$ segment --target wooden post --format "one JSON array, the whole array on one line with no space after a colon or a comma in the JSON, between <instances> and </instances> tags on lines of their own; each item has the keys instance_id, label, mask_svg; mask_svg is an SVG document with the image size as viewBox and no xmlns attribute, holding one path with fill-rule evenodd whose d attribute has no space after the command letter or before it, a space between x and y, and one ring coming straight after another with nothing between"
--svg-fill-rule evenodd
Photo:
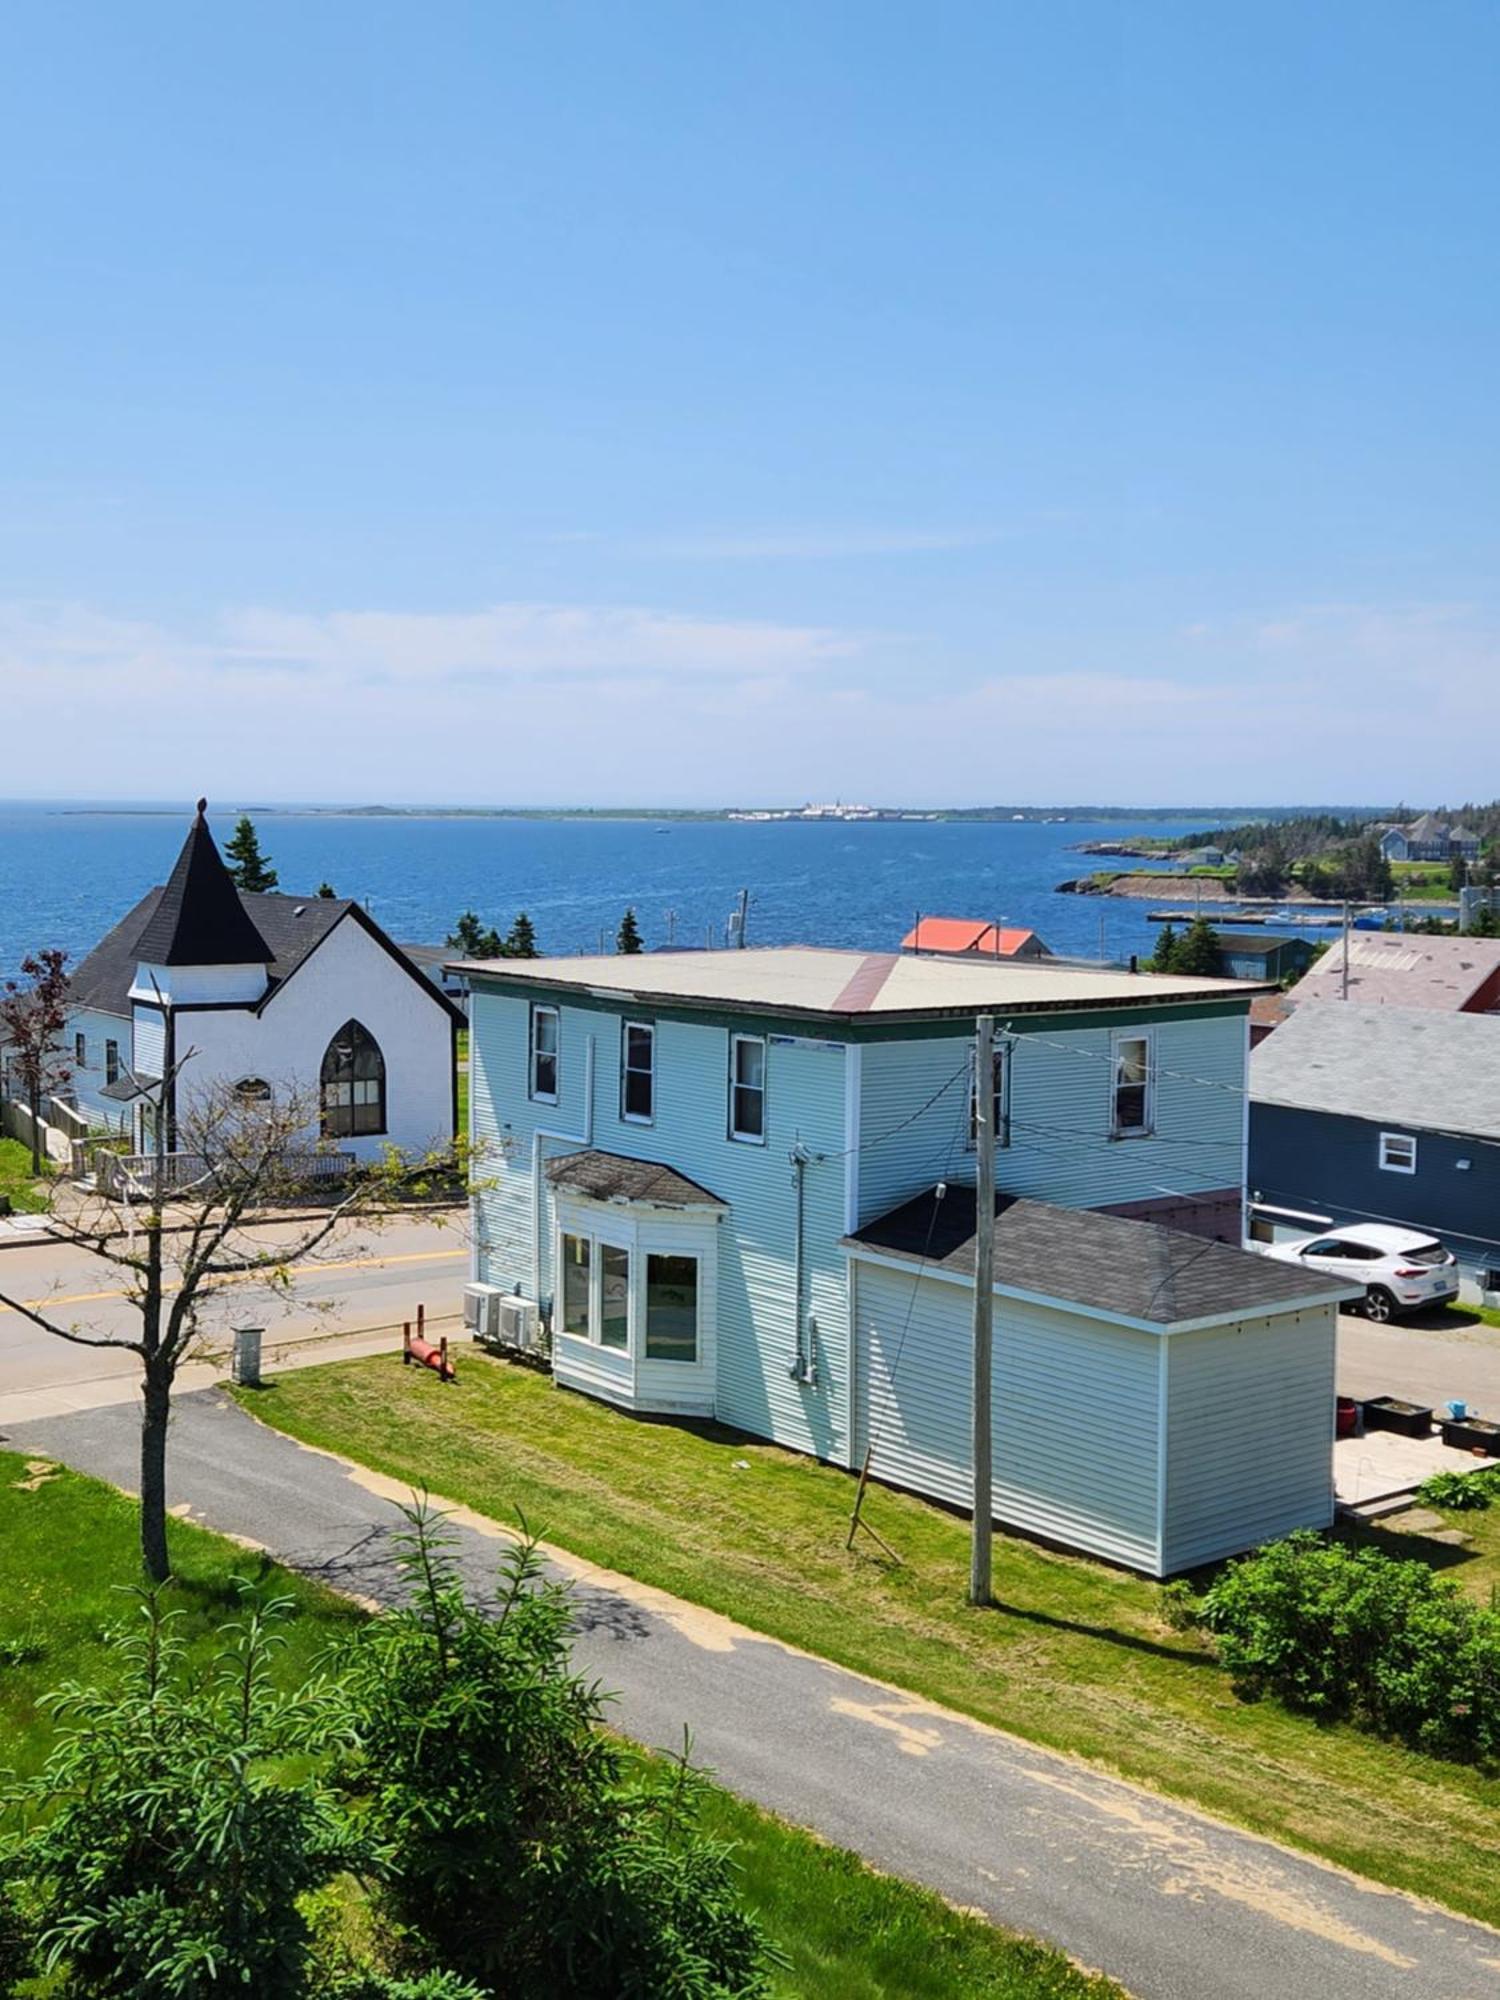
<instances>
[{"instance_id":1,"label":"wooden post","mask_svg":"<svg viewBox=\"0 0 1500 2000\"><path fill-rule=\"evenodd\" d=\"M453 1380L453 1374L448 1357L448 1338L445 1334L440 1341L440 1361L439 1372L440 1380Z\"/></svg>"},{"instance_id":2,"label":"wooden post","mask_svg":"<svg viewBox=\"0 0 1500 2000\"><path fill-rule=\"evenodd\" d=\"M425 1336L425 1305L420 1301L417 1306L416 1333L418 1340L422 1340Z\"/></svg>"},{"instance_id":3,"label":"wooden post","mask_svg":"<svg viewBox=\"0 0 1500 2000\"><path fill-rule=\"evenodd\" d=\"M409 1365L411 1360L411 1323L406 1321L403 1325L403 1365Z\"/></svg>"},{"instance_id":4,"label":"wooden post","mask_svg":"<svg viewBox=\"0 0 1500 2000\"><path fill-rule=\"evenodd\" d=\"M994 1019L988 1014L978 1017L975 1046L974 1095L977 1176L972 1371L972 1445L973 1505L969 1601L975 1606L987 1606L992 1600L992 1360L995 1190Z\"/></svg>"}]
</instances>

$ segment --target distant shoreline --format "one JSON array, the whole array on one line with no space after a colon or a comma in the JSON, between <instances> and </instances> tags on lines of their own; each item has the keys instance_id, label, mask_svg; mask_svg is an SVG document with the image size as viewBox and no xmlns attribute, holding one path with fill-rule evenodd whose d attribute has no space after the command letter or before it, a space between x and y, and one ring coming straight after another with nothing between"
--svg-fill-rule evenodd
<instances>
[{"instance_id":1,"label":"distant shoreline","mask_svg":"<svg viewBox=\"0 0 1500 2000\"><path fill-rule=\"evenodd\" d=\"M219 819L246 813L255 818L322 818L396 820L617 821L695 824L712 823L769 825L966 824L1085 824L1171 821L1189 827L1252 819L1278 819L1329 807L1119 806L1086 805L951 807L909 806L798 808L735 805L711 808L632 807L528 807L241 804L237 802L216 809ZM60 817L181 818L188 805L0 801L0 809L32 810Z\"/></svg>"}]
</instances>

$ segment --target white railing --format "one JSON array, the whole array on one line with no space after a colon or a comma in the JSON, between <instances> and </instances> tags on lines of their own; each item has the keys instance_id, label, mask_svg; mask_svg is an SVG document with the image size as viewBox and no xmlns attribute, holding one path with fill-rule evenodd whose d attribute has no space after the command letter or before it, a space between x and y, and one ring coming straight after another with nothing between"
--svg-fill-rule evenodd
<instances>
[{"instance_id":1,"label":"white railing","mask_svg":"<svg viewBox=\"0 0 1500 2000\"><path fill-rule=\"evenodd\" d=\"M231 1158L215 1164L202 1154L179 1151L159 1156L152 1154L124 1155L100 1148L93 1155L93 1169L101 1192L119 1199L144 1199L156 1191L159 1173L163 1189L170 1194L208 1186L216 1178L233 1176L235 1164ZM290 1192L294 1188L339 1181L353 1171L358 1161L351 1152L286 1153L277 1163L272 1177L279 1191Z\"/></svg>"}]
</instances>

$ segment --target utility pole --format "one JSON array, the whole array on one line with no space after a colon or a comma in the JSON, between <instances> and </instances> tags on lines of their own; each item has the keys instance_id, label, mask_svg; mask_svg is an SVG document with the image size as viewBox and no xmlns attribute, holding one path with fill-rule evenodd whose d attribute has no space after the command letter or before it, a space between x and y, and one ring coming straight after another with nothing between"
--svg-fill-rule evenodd
<instances>
[{"instance_id":1,"label":"utility pole","mask_svg":"<svg viewBox=\"0 0 1500 2000\"><path fill-rule=\"evenodd\" d=\"M995 1190L994 1017L986 1014L977 1019L974 1075L977 1177L972 1370L972 1437L973 1505L969 1602L978 1607L991 1603L992 1546L992 1362Z\"/></svg>"}]
</instances>

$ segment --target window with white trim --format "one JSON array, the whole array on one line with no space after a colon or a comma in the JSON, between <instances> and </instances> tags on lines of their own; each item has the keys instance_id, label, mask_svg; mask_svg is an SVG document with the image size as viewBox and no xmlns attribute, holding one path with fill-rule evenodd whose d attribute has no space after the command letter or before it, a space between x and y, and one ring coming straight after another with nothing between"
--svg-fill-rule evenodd
<instances>
[{"instance_id":1,"label":"window with white trim","mask_svg":"<svg viewBox=\"0 0 1500 2000\"><path fill-rule=\"evenodd\" d=\"M119 1081L120 1071L119 1046L117 1040L105 1039L105 1072L107 1085Z\"/></svg>"},{"instance_id":2,"label":"window with white trim","mask_svg":"<svg viewBox=\"0 0 1500 2000\"><path fill-rule=\"evenodd\" d=\"M993 1051L993 1087L992 1106L994 1141L997 1148L1009 1145L1009 1048L1004 1042L996 1041ZM978 1136L976 1074L975 1056L971 1051L969 1066L968 1099L968 1146L970 1150L976 1149Z\"/></svg>"},{"instance_id":3,"label":"window with white trim","mask_svg":"<svg viewBox=\"0 0 1500 2000\"><path fill-rule=\"evenodd\" d=\"M534 1100L556 1104L559 1094L560 1046L560 1012L555 1006L532 1004L530 1024L529 1095Z\"/></svg>"},{"instance_id":4,"label":"window with white trim","mask_svg":"<svg viewBox=\"0 0 1500 2000\"><path fill-rule=\"evenodd\" d=\"M675 1252L648 1252L646 1262L645 1323L645 1356L646 1360L694 1363L698 1361L699 1258Z\"/></svg>"},{"instance_id":5,"label":"window with white trim","mask_svg":"<svg viewBox=\"0 0 1500 2000\"><path fill-rule=\"evenodd\" d=\"M1143 1136L1151 1132L1153 1119L1154 1071L1151 1037L1147 1034L1117 1034L1112 1041L1112 1077L1111 1132L1114 1137Z\"/></svg>"},{"instance_id":6,"label":"window with white trim","mask_svg":"<svg viewBox=\"0 0 1500 2000\"><path fill-rule=\"evenodd\" d=\"M1379 1137L1379 1166L1380 1170L1414 1176L1417 1171L1417 1140L1414 1136L1382 1131Z\"/></svg>"},{"instance_id":7,"label":"window with white trim","mask_svg":"<svg viewBox=\"0 0 1500 2000\"><path fill-rule=\"evenodd\" d=\"M562 1238L562 1326L565 1333L585 1339L591 1338L592 1322L592 1238L565 1232Z\"/></svg>"},{"instance_id":8,"label":"window with white trim","mask_svg":"<svg viewBox=\"0 0 1500 2000\"><path fill-rule=\"evenodd\" d=\"M81 1071L87 1069L87 1043L86 1034L79 1032L74 1035L74 1059L76 1068Z\"/></svg>"},{"instance_id":9,"label":"window with white trim","mask_svg":"<svg viewBox=\"0 0 1500 2000\"><path fill-rule=\"evenodd\" d=\"M622 1029L621 1066L621 1114L625 1121L650 1124L654 1116L654 1062L655 1030L650 1024L626 1021Z\"/></svg>"},{"instance_id":10,"label":"window with white trim","mask_svg":"<svg viewBox=\"0 0 1500 2000\"><path fill-rule=\"evenodd\" d=\"M624 1352L629 1349L631 1279L630 1274L631 1252L623 1246L602 1242L599 1246L600 1279L599 1286L599 1345Z\"/></svg>"},{"instance_id":11,"label":"window with white trim","mask_svg":"<svg viewBox=\"0 0 1500 2000\"><path fill-rule=\"evenodd\" d=\"M731 1139L748 1143L764 1144L766 1136L766 1081L767 1047L765 1037L733 1033L730 1039L730 1076L729 1135Z\"/></svg>"}]
</instances>

